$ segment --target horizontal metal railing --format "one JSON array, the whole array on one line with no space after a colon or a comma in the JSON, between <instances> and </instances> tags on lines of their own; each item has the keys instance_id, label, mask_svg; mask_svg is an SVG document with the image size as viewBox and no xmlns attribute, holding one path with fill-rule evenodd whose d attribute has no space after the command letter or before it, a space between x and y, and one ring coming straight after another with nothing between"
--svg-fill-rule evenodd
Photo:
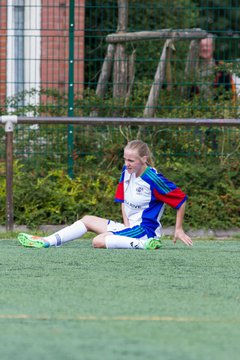
<instances>
[{"instance_id":1,"label":"horizontal metal railing","mask_svg":"<svg viewBox=\"0 0 240 360\"><path fill-rule=\"evenodd\" d=\"M19 124L67 124L90 125L103 125L101 124L110 125L123 125L127 124L138 125L143 125L176 126L212 126L216 125L223 126L240 126L240 119L220 119L186 118L124 118L102 117L43 117L45 116L37 117L13 116L1 116L0 118L2 123L7 121L1 119L9 119L10 123L12 118Z\"/></svg>"}]
</instances>

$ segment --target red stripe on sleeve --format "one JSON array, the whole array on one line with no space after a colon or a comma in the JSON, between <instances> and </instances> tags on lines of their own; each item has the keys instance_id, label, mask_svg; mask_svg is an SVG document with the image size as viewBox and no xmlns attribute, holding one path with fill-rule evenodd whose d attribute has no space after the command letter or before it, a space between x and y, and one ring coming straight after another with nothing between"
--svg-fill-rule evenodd
<instances>
[{"instance_id":1,"label":"red stripe on sleeve","mask_svg":"<svg viewBox=\"0 0 240 360\"><path fill-rule=\"evenodd\" d=\"M187 198L186 194L182 192L183 191L179 188L177 188L173 190L166 194L162 194L156 191L156 189L154 189L154 194L157 199L169 205L174 208L176 208L180 207L181 203L183 203Z\"/></svg>"},{"instance_id":2,"label":"red stripe on sleeve","mask_svg":"<svg viewBox=\"0 0 240 360\"><path fill-rule=\"evenodd\" d=\"M117 187L117 189L115 195L115 201L119 201L122 202L124 201L124 183L122 182L120 182Z\"/></svg>"}]
</instances>

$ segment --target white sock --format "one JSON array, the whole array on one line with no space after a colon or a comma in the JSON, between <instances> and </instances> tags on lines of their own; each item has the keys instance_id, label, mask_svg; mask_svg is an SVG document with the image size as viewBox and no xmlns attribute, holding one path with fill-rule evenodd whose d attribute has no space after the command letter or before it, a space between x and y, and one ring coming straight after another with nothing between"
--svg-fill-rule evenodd
<instances>
[{"instance_id":1,"label":"white sock","mask_svg":"<svg viewBox=\"0 0 240 360\"><path fill-rule=\"evenodd\" d=\"M87 229L84 224L81 220L78 220L71 225L66 227L55 233L50 236L43 238L49 242L51 246L59 246L66 242L74 240L83 236L87 231Z\"/></svg>"},{"instance_id":2,"label":"white sock","mask_svg":"<svg viewBox=\"0 0 240 360\"><path fill-rule=\"evenodd\" d=\"M127 237L126 236L114 235L107 235L105 238L105 240L106 248L111 249L144 249L144 245L146 241L146 240L139 239Z\"/></svg>"}]
</instances>

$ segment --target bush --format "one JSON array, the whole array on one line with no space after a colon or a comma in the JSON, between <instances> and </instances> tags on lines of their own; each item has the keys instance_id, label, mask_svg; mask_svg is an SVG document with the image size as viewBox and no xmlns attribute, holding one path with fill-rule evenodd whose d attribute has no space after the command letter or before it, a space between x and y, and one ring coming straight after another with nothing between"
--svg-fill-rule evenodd
<instances>
[{"instance_id":1,"label":"bush","mask_svg":"<svg viewBox=\"0 0 240 360\"><path fill-rule=\"evenodd\" d=\"M25 224L31 227L35 227L41 224L63 224L70 223L87 213L91 213L100 216L119 218L119 206L114 208L111 206L116 182L115 178L106 173L94 172L96 173L84 172L72 179L67 174L60 170L50 171L48 175L41 178L37 177L32 173L26 174L23 170L22 166L17 163L15 164L14 187L14 220L16 224ZM1 209L0 213L1 223L4 223L4 215ZM4 201L3 196L1 201Z\"/></svg>"},{"instance_id":2,"label":"bush","mask_svg":"<svg viewBox=\"0 0 240 360\"><path fill-rule=\"evenodd\" d=\"M119 169L115 168L111 170L88 167L71 180L62 170L50 171L47 176L40 178L31 173L26 174L21 164L16 161L14 172L14 218L15 224L23 224L33 228L43 224L64 224L71 223L86 214L91 214L121 221L121 214L119 204L113 203L114 195L119 176ZM181 161L177 161L165 161L161 166L159 162L157 168L167 177L173 181L188 194L188 205L186 210L185 223L185 228L218 228L225 229L235 227L240 227L240 166L238 162L220 166L212 161L208 163ZM0 223L5 225L5 179L0 177ZM163 226L174 225L176 213L174 209L167 207L162 220Z\"/></svg>"},{"instance_id":3,"label":"bush","mask_svg":"<svg viewBox=\"0 0 240 360\"><path fill-rule=\"evenodd\" d=\"M185 219L185 223L189 227L197 229L201 228L210 229L226 229L240 227L240 166L238 162L219 166L219 164L213 161L203 163L196 161L195 163L189 162L182 164L177 162L173 165L172 169L168 169L166 175L175 181L189 196ZM167 208L164 220L168 225L174 222L175 215L171 209Z\"/></svg>"}]
</instances>

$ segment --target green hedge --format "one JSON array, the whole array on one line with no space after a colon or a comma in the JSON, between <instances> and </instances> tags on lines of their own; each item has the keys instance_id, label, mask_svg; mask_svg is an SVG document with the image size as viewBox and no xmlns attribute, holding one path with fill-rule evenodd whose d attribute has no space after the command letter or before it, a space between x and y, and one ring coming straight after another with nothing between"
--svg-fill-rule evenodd
<instances>
[{"instance_id":1,"label":"green hedge","mask_svg":"<svg viewBox=\"0 0 240 360\"><path fill-rule=\"evenodd\" d=\"M119 167L115 167L111 170L98 168L89 166L71 179L61 170L52 171L42 178L36 177L33 172L26 173L22 165L16 161L14 168L14 224L26 225L33 228L43 224L64 224L71 223L85 214L92 214L103 217L121 220L119 204L113 202L114 194L120 173ZM185 220L185 228L217 228L226 229L240 226L240 166L237 160L220 166L216 160L206 161L202 163L196 159L196 161L185 161L165 161L164 165L159 163L156 167L167 177L176 183L187 193L189 197ZM5 187L5 178L0 177L0 222L3 226L6 222L5 205L6 200ZM175 225L175 211L167 206L162 222L163 226Z\"/></svg>"}]
</instances>

